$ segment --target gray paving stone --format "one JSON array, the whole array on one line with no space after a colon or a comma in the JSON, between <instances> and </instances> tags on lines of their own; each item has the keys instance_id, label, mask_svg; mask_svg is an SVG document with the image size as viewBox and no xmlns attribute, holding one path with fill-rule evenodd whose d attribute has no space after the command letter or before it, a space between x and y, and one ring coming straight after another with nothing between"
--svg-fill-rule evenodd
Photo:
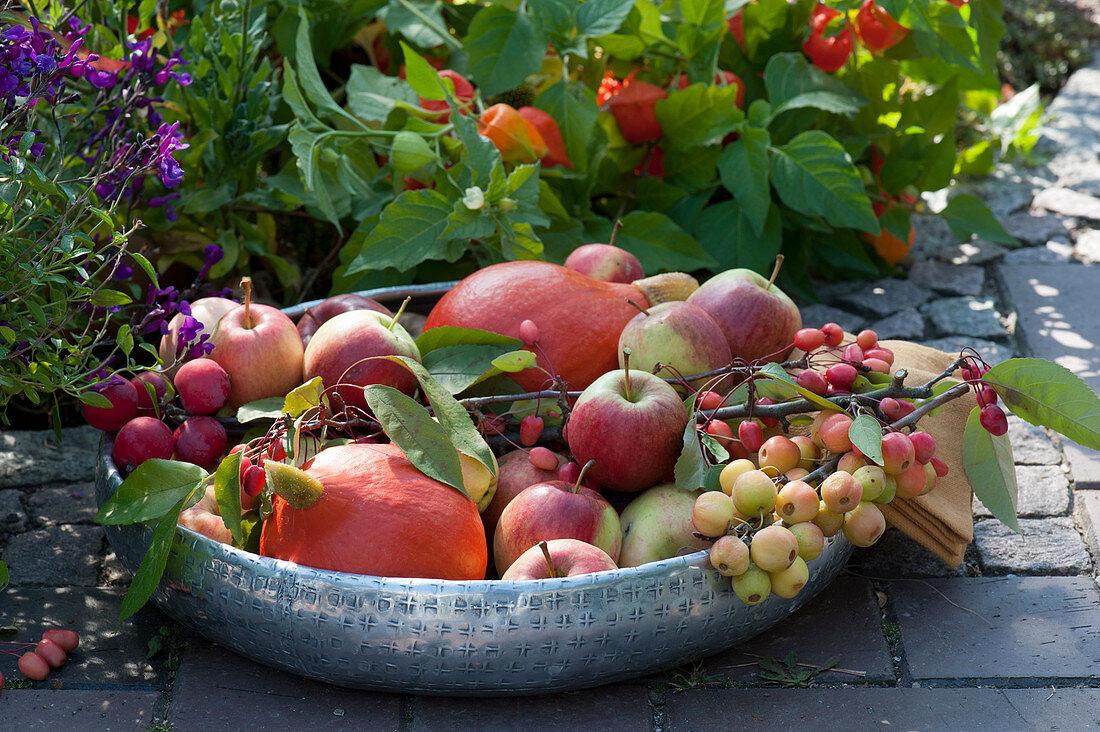
<instances>
[{"instance_id":1,"label":"gray paving stone","mask_svg":"<svg viewBox=\"0 0 1100 732\"><path fill-rule=\"evenodd\" d=\"M841 296L839 300L841 304L870 317L884 317L908 308L914 308L929 300L932 296L931 292L905 279L889 278L878 280Z\"/></svg>"},{"instance_id":2,"label":"gray paving stone","mask_svg":"<svg viewBox=\"0 0 1100 732\"><path fill-rule=\"evenodd\" d=\"M647 730L652 728L652 714L648 699L648 692L644 686L606 686L594 690L521 698L450 699L434 697L418 697L413 700L413 720L410 730L446 730L547 728L585 732L602 729Z\"/></svg>"},{"instance_id":3,"label":"gray paving stone","mask_svg":"<svg viewBox=\"0 0 1100 732\"><path fill-rule=\"evenodd\" d=\"M881 630L881 616L868 580L851 577L838 577L807 605L791 616L754 639L704 660L701 665L706 672L737 682L757 683L761 669L756 663L760 657L784 658L789 652L795 652L800 662L820 664L833 657L838 658L837 667L867 673L863 678L834 671L826 671L816 677L822 683L859 683L863 681L893 681L894 673L890 652ZM838 644L835 630L837 618L846 618L847 631L843 643Z\"/></svg>"},{"instance_id":4,"label":"gray paving stone","mask_svg":"<svg viewBox=\"0 0 1100 732\"><path fill-rule=\"evenodd\" d=\"M980 239L974 239L969 242L965 242L943 250L936 255L943 261L953 264L982 264L1003 258L1010 250L999 244Z\"/></svg>"},{"instance_id":5,"label":"gray paving stone","mask_svg":"<svg viewBox=\"0 0 1100 732\"><path fill-rule=\"evenodd\" d=\"M981 292L985 277L984 269L976 265L953 265L927 260L914 263L907 273L910 281L919 286L952 295L977 295Z\"/></svg>"},{"instance_id":6,"label":"gray paving stone","mask_svg":"<svg viewBox=\"0 0 1100 732\"><path fill-rule=\"evenodd\" d=\"M889 339L920 340L925 336L925 319L915 308L907 308L875 322L869 327L876 332L879 338L885 340Z\"/></svg>"},{"instance_id":7,"label":"gray paving stone","mask_svg":"<svg viewBox=\"0 0 1100 732\"><path fill-rule=\"evenodd\" d=\"M22 731L54 732L59 729L78 730L101 730L148 729L155 717L160 695L155 691L70 690L6 690L1 693L0 712L5 722Z\"/></svg>"},{"instance_id":8,"label":"gray paving stone","mask_svg":"<svg viewBox=\"0 0 1100 732\"><path fill-rule=\"evenodd\" d=\"M1008 434L1012 448L1014 461L1017 465L1060 465L1062 456L1060 452L1045 429L1028 423L1014 415L1008 415L1009 429Z\"/></svg>"},{"instance_id":9,"label":"gray paving stone","mask_svg":"<svg viewBox=\"0 0 1100 732\"><path fill-rule=\"evenodd\" d=\"M1066 236L1072 227L1071 222L1061 215L1034 213L1026 211L1020 211L1011 214L1004 219L1002 223L1008 232L1023 242L1034 245L1042 245L1053 237Z\"/></svg>"},{"instance_id":10,"label":"gray paving stone","mask_svg":"<svg viewBox=\"0 0 1100 732\"><path fill-rule=\"evenodd\" d=\"M89 426L62 429L62 442L58 442L53 431L25 431L13 430L0 433L0 488L63 482L89 481L94 479L95 456L102 433Z\"/></svg>"},{"instance_id":11,"label":"gray paving stone","mask_svg":"<svg viewBox=\"0 0 1100 732\"><path fill-rule=\"evenodd\" d=\"M1100 690L1089 688L1060 689L1052 693L1050 689L860 688L800 689L765 689L694 689L670 696L667 702L668 730L742 729L771 731L777 729L912 730L922 732L958 732L962 730L1080 730L1097 728Z\"/></svg>"},{"instance_id":12,"label":"gray paving stone","mask_svg":"<svg viewBox=\"0 0 1100 732\"><path fill-rule=\"evenodd\" d=\"M846 331L850 333L858 332L866 327L867 321L864 317L836 308L819 304L814 304L800 308L803 324L807 327L820 327L826 323L831 322L837 323Z\"/></svg>"},{"instance_id":13,"label":"gray paving stone","mask_svg":"<svg viewBox=\"0 0 1100 732\"><path fill-rule=\"evenodd\" d=\"M0 490L0 533L15 533L20 532L26 527L28 518L21 503L22 492L15 489Z\"/></svg>"},{"instance_id":14,"label":"gray paving stone","mask_svg":"<svg viewBox=\"0 0 1100 732\"><path fill-rule=\"evenodd\" d=\"M49 588L7 588L0 599L0 618L4 624L19 627L19 634L11 639L37 641L46 629L57 627L74 630L80 635L80 644L60 669L52 671L46 684L58 684L67 688L107 688L123 686L147 689L160 688L167 681L168 673L162 658L147 660L148 643L162 625L174 625L167 617L151 606L144 608L126 621L119 622L119 608L125 591L121 589L57 587ZM17 659L0 653L0 672L15 679ZM7 690L0 693L0 710L5 709Z\"/></svg>"},{"instance_id":15,"label":"gray paving stone","mask_svg":"<svg viewBox=\"0 0 1100 732\"><path fill-rule=\"evenodd\" d=\"M913 679L1084 679L1100 673L1100 592L1090 577L980 577L891 583L889 591L900 624L908 667Z\"/></svg>"},{"instance_id":16,"label":"gray paving stone","mask_svg":"<svg viewBox=\"0 0 1100 732\"><path fill-rule=\"evenodd\" d=\"M1055 153L1047 164L1062 185L1100 193L1100 170L1097 161L1100 156L1100 127L1097 123L1095 113L1097 98L1096 90L1100 88L1100 58L1094 57L1092 64L1073 73L1047 109L1049 118L1042 127L1042 135L1037 148Z\"/></svg>"},{"instance_id":17,"label":"gray paving stone","mask_svg":"<svg viewBox=\"0 0 1100 732\"><path fill-rule=\"evenodd\" d=\"M978 352L985 361L991 365L1004 361L1014 356L1013 350L1001 344L978 338L970 338L963 336L948 336L946 337L922 341L922 344L949 353L957 354L967 347L972 348Z\"/></svg>"},{"instance_id":18,"label":"gray paving stone","mask_svg":"<svg viewBox=\"0 0 1100 732\"><path fill-rule=\"evenodd\" d=\"M43 525L50 525L76 523L91 523L97 512L94 483L84 483L72 485L40 488L27 494L26 502L28 510L35 521Z\"/></svg>"},{"instance_id":19,"label":"gray paving stone","mask_svg":"<svg viewBox=\"0 0 1100 732\"><path fill-rule=\"evenodd\" d=\"M70 585L88 587L96 585L98 567L105 534L101 526L60 525L17 534L9 540L1 558L11 570L12 585L33 586L37 585L58 586Z\"/></svg>"},{"instance_id":20,"label":"gray paving stone","mask_svg":"<svg viewBox=\"0 0 1100 732\"><path fill-rule=\"evenodd\" d=\"M1054 185L1055 177L1053 172L1041 166L1032 168L1002 163L998 163L989 175L962 179L950 188L947 196L952 197L966 193L975 195L983 201L996 218L1003 221L1012 213L1027 208L1037 193Z\"/></svg>"},{"instance_id":21,"label":"gray paving stone","mask_svg":"<svg viewBox=\"0 0 1100 732\"><path fill-rule=\"evenodd\" d=\"M1072 262L1074 258L1074 248L1072 244L1058 240L1051 240L1040 246L1030 246L1017 249L1006 254L1002 260L1004 264L1017 265L1052 264L1064 264Z\"/></svg>"},{"instance_id":22,"label":"gray paving stone","mask_svg":"<svg viewBox=\"0 0 1100 732\"><path fill-rule=\"evenodd\" d=\"M1084 574L1091 570L1091 563L1086 547L1071 518L1063 517L1038 519L1019 519L1022 535L1017 534L997 520L989 519L977 521L974 527L974 540L985 574L1068 575Z\"/></svg>"},{"instance_id":23,"label":"gray paving stone","mask_svg":"<svg viewBox=\"0 0 1100 732\"><path fill-rule=\"evenodd\" d=\"M1077 190L1061 187L1054 187L1041 191L1032 202L1033 207L1063 215L1092 220L1100 220L1100 198Z\"/></svg>"},{"instance_id":24,"label":"gray paving stone","mask_svg":"<svg viewBox=\"0 0 1100 732\"><path fill-rule=\"evenodd\" d=\"M1002 266L997 269L1007 291L1007 299L1014 304L1017 314L1016 333L1024 350L1032 355L1057 362L1081 377L1094 391L1100 389L1100 318L1096 317L1095 293L1100 282L1100 271L1094 268L1075 265ZM1067 440L1063 445L1070 463L1076 487L1100 487L1100 456Z\"/></svg>"},{"instance_id":25,"label":"gray paving stone","mask_svg":"<svg viewBox=\"0 0 1100 732\"><path fill-rule=\"evenodd\" d=\"M942 252L959 244L959 238L954 235L940 216L929 214L912 214L911 223L914 229L914 244L909 254L909 258L918 261L931 257L937 257Z\"/></svg>"},{"instance_id":26,"label":"gray paving stone","mask_svg":"<svg viewBox=\"0 0 1100 732\"><path fill-rule=\"evenodd\" d=\"M1075 493L1075 513L1079 523L1082 527L1086 544L1095 559L1100 559L1100 492L1091 490L1082 490Z\"/></svg>"},{"instance_id":27,"label":"gray paving stone","mask_svg":"<svg viewBox=\"0 0 1100 732\"><path fill-rule=\"evenodd\" d=\"M1018 491L1017 502L1017 515L1021 517L1038 517L1061 516L1069 513L1070 503L1070 486L1065 472L1060 465L1016 465L1016 475ZM991 512L975 497L973 503L974 516L992 517Z\"/></svg>"},{"instance_id":28,"label":"gray paving stone","mask_svg":"<svg viewBox=\"0 0 1100 732\"><path fill-rule=\"evenodd\" d=\"M894 528L888 528L881 538L871 547L855 550L855 555L861 563L863 575L873 579L890 578L935 577L960 577L968 575L967 561L955 568L948 567L938 556Z\"/></svg>"},{"instance_id":29,"label":"gray paving stone","mask_svg":"<svg viewBox=\"0 0 1100 732\"><path fill-rule=\"evenodd\" d=\"M109 548L103 562L100 572L100 585L113 587L116 586L128 586L132 576L131 572L124 566L113 549Z\"/></svg>"},{"instance_id":30,"label":"gray paving stone","mask_svg":"<svg viewBox=\"0 0 1100 732\"><path fill-rule=\"evenodd\" d=\"M287 730L318 729L349 729L398 730L401 725L401 696L394 694L385 694L345 689L304 678L261 665L201 639L194 639L184 653L173 686L173 700L167 721L176 729L205 731L274 729Z\"/></svg>"},{"instance_id":31,"label":"gray paving stone","mask_svg":"<svg viewBox=\"0 0 1100 732\"><path fill-rule=\"evenodd\" d=\"M998 338L1006 336L1006 332L993 301L985 298L963 297L937 299L929 305L927 315L932 324L940 333L948 335L963 335L976 338Z\"/></svg>"},{"instance_id":32,"label":"gray paving stone","mask_svg":"<svg viewBox=\"0 0 1100 732\"><path fill-rule=\"evenodd\" d=\"M1081 234L1077 237L1074 249L1074 253L1077 259L1086 264L1093 264L1100 263L1100 230L1091 230Z\"/></svg>"}]
</instances>

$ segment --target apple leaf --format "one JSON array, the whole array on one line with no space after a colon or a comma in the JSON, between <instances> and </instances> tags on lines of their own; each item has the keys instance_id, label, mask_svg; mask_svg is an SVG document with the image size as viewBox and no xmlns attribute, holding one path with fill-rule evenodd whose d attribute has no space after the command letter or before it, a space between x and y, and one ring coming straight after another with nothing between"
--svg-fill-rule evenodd
<instances>
[{"instance_id":1,"label":"apple leaf","mask_svg":"<svg viewBox=\"0 0 1100 732\"><path fill-rule=\"evenodd\" d=\"M149 547L136 571L120 607L119 616L121 620L125 620L134 614L149 600L162 578L175 534L175 531L180 515L189 501L186 497L173 504L160 518L153 531Z\"/></svg>"},{"instance_id":2,"label":"apple leaf","mask_svg":"<svg viewBox=\"0 0 1100 732\"><path fill-rule=\"evenodd\" d=\"M518 373L534 366L536 361L537 356L534 352L526 350L515 350L493 359L491 363L496 368L503 372L510 373Z\"/></svg>"},{"instance_id":3,"label":"apple leaf","mask_svg":"<svg viewBox=\"0 0 1100 732\"><path fill-rule=\"evenodd\" d=\"M510 345L471 344L438 347L423 356L423 365L435 380L452 394L457 394L472 386L500 373L501 370L491 363L494 359L511 352Z\"/></svg>"},{"instance_id":4,"label":"apple leaf","mask_svg":"<svg viewBox=\"0 0 1100 732\"><path fill-rule=\"evenodd\" d=\"M321 377L315 377L309 381L297 387L286 395L283 405L282 412L293 418L298 418L308 410L320 405L324 388Z\"/></svg>"},{"instance_id":5,"label":"apple leaf","mask_svg":"<svg viewBox=\"0 0 1100 732\"><path fill-rule=\"evenodd\" d=\"M699 435L702 444L708 451L717 463L724 463L729 460L729 452L719 441L710 434L703 433Z\"/></svg>"},{"instance_id":6,"label":"apple leaf","mask_svg":"<svg viewBox=\"0 0 1100 732\"><path fill-rule=\"evenodd\" d=\"M239 547L243 545L244 537L242 533L241 516L242 511L240 495L241 491L240 480L241 452L236 452L223 459L216 470L214 478L215 497L220 511L223 522L233 537L234 545Z\"/></svg>"},{"instance_id":7,"label":"apple leaf","mask_svg":"<svg viewBox=\"0 0 1100 732\"><path fill-rule=\"evenodd\" d=\"M433 419L422 405L393 387L379 384L364 387L364 398L390 440L399 447L414 466L426 475L457 489L466 495L458 453L449 438L447 430Z\"/></svg>"},{"instance_id":8,"label":"apple leaf","mask_svg":"<svg viewBox=\"0 0 1100 732\"><path fill-rule=\"evenodd\" d=\"M422 357L436 349L450 346L467 345L482 345L503 346L511 350L519 347L523 344L519 339L474 328L464 328L453 326L441 326L422 332L415 340Z\"/></svg>"},{"instance_id":9,"label":"apple leaf","mask_svg":"<svg viewBox=\"0 0 1100 732\"><path fill-rule=\"evenodd\" d=\"M849 427L848 435L853 445L859 449L863 454L880 466L884 465L881 447L882 443L882 429L878 420L868 414L861 414L856 417Z\"/></svg>"},{"instance_id":10,"label":"apple leaf","mask_svg":"<svg viewBox=\"0 0 1100 732\"><path fill-rule=\"evenodd\" d=\"M173 505L189 496L200 487L208 476L207 472L197 465L173 460L151 459L140 465L126 478L115 492L104 504L95 517L96 522L106 525L115 525L137 523L159 518L171 510Z\"/></svg>"},{"instance_id":11,"label":"apple leaf","mask_svg":"<svg viewBox=\"0 0 1100 732\"><path fill-rule=\"evenodd\" d=\"M698 430L695 414L696 395L692 395L684 404L690 417L683 433L683 449L675 464L674 471L675 484L680 488L693 491L705 486L707 472L709 467L703 455L702 445L698 436Z\"/></svg>"},{"instance_id":12,"label":"apple leaf","mask_svg":"<svg viewBox=\"0 0 1100 732\"><path fill-rule=\"evenodd\" d=\"M956 237L965 241L974 235L987 240L1011 246L1018 246L1021 242L1008 233L982 200L970 194L960 194L953 197L940 214Z\"/></svg>"},{"instance_id":13,"label":"apple leaf","mask_svg":"<svg viewBox=\"0 0 1100 732\"><path fill-rule=\"evenodd\" d=\"M785 384L798 394L812 403L824 409L838 411L843 411L839 406L819 395L800 386L778 363L771 362L764 365L757 373L771 379Z\"/></svg>"},{"instance_id":14,"label":"apple leaf","mask_svg":"<svg viewBox=\"0 0 1100 732\"><path fill-rule=\"evenodd\" d=\"M114 405L102 394L95 391L88 390L78 394L78 398L82 403L92 407L103 408L110 408Z\"/></svg>"},{"instance_id":15,"label":"apple leaf","mask_svg":"<svg viewBox=\"0 0 1100 732\"><path fill-rule=\"evenodd\" d=\"M2 561L0 561L0 590L4 589L8 585L10 578L9 571L7 565Z\"/></svg>"},{"instance_id":16,"label":"apple leaf","mask_svg":"<svg viewBox=\"0 0 1100 732\"><path fill-rule=\"evenodd\" d=\"M236 418L242 424L261 419L276 419L282 416L285 403L285 397L268 397L247 403L238 408Z\"/></svg>"},{"instance_id":17,"label":"apple leaf","mask_svg":"<svg viewBox=\"0 0 1100 732\"><path fill-rule=\"evenodd\" d=\"M969 414L964 432L963 459L965 473L974 493L993 516L1020 534L1016 516L1017 496L1017 487L1014 462L1008 435L994 436L980 424L980 407L974 407Z\"/></svg>"},{"instance_id":18,"label":"apple leaf","mask_svg":"<svg viewBox=\"0 0 1100 732\"><path fill-rule=\"evenodd\" d=\"M1048 427L1085 446L1095 450L1100 449L1100 399L1081 378L1059 364L1039 358L1013 358L993 366L982 378L994 388L1012 412L1033 425Z\"/></svg>"}]
</instances>

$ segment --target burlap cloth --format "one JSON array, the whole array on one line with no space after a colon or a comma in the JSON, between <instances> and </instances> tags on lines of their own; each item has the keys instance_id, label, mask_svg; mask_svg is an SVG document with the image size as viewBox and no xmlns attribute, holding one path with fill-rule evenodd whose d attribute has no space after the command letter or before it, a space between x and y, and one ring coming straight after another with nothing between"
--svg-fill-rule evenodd
<instances>
[{"instance_id":1,"label":"burlap cloth","mask_svg":"<svg viewBox=\"0 0 1100 732\"><path fill-rule=\"evenodd\" d=\"M931 493L914 498L897 497L889 503L879 506L888 523L935 554L952 568L961 564L967 546L973 538L972 492L963 468L962 450L964 429L969 412L975 404L975 400L962 397L949 401L934 417L923 416L917 428L929 432L936 441L936 456L949 465L948 475L938 479ZM907 372L905 386L920 386L941 373L956 356L905 341L882 341L881 345L892 350L896 357L890 373L903 367ZM795 427L791 433L805 433L809 429ZM844 344L854 341L854 336L846 334ZM797 349L790 357L796 358L802 355Z\"/></svg>"}]
</instances>

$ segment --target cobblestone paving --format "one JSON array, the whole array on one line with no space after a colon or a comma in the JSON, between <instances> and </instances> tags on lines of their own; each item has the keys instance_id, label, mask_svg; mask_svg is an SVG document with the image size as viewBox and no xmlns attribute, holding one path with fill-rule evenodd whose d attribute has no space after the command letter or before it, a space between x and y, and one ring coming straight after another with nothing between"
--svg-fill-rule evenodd
<instances>
[{"instance_id":1,"label":"cobblestone paving","mask_svg":"<svg viewBox=\"0 0 1100 732\"><path fill-rule=\"evenodd\" d=\"M699 729L737 725L750 728L843 719L855 729L1088 729L1100 727L1100 595L1095 579L1100 543L1100 464L1096 455L1012 417L1009 429L1019 481L1020 536L1008 531L975 501L975 538L961 567L950 570L924 549L892 530L873 548L855 553L846 573L804 608L758 638L699 663L625 684L532 698L452 699L350 691L298 678L248 661L192 635L151 607L119 625L117 612L128 576L92 520L94 455L98 437L91 428L68 429L59 443L50 433L11 431L0 434L0 556L12 569L12 585L0 595L0 625L19 625L21 638L37 637L46 626L70 627L82 633L82 645L48 683L22 684L11 656L0 656L8 687L0 693L0 719L24 729L163 729L192 730L337 728L376 729L554 728ZM993 179L972 184L1024 245L1016 250L980 240L958 242L934 219L918 220L918 242L905 276L853 286L822 286L823 301L803 308L807 325L835 321L851 331L873 326L884 337L910 338L949 352L970 344L992 363L1021 354L1055 358L1100 389L1100 329L1094 304L1100 274L1100 141L1100 61L1075 75L1050 110L1055 120L1043 144L1054 154L1047 166L1031 172L1000 168ZM762 688L759 661L789 655L811 673L812 688Z\"/></svg>"}]
</instances>

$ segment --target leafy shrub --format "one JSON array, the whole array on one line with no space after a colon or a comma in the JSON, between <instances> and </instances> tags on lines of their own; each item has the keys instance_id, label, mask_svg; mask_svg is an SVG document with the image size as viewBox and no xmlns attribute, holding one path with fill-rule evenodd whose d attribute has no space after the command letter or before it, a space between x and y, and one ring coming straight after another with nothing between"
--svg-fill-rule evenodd
<instances>
[{"instance_id":1,"label":"leafy shrub","mask_svg":"<svg viewBox=\"0 0 1100 732\"><path fill-rule=\"evenodd\" d=\"M1007 0L1004 13L1006 31L998 57L1003 80L1017 91L1037 83L1043 95L1053 95L1064 85L1069 75L1089 62L1100 38L1100 29L1081 8L1071 3L1058 0Z\"/></svg>"}]
</instances>

